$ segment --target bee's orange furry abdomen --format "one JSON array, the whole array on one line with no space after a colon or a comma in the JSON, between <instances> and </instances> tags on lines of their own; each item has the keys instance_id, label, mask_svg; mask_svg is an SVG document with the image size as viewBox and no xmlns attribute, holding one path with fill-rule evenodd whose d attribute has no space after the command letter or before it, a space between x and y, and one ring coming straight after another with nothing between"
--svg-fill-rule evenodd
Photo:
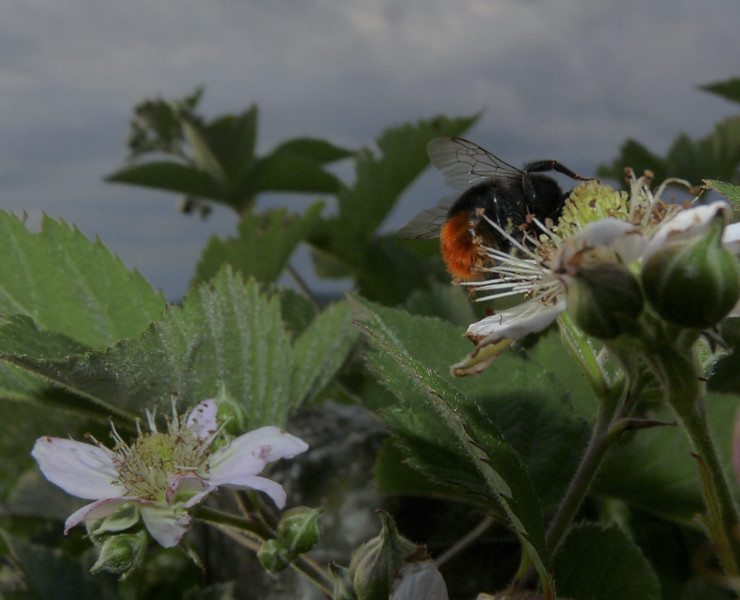
<instances>
[{"instance_id":1,"label":"bee's orange furry abdomen","mask_svg":"<svg viewBox=\"0 0 740 600\"><path fill-rule=\"evenodd\" d=\"M468 212L463 210L449 217L442 228L440 234L440 245L443 258L450 273L459 280L464 281L479 278L481 274L475 272L474 267L481 264L481 259L476 245L473 240Z\"/></svg>"}]
</instances>

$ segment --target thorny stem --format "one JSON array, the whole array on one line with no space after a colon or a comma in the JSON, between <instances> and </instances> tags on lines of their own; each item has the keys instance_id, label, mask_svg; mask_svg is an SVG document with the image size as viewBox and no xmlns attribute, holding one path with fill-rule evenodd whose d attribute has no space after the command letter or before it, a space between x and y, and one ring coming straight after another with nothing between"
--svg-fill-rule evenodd
<instances>
[{"instance_id":1,"label":"thorny stem","mask_svg":"<svg viewBox=\"0 0 740 600\"><path fill-rule=\"evenodd\" d=\"M261 547L261 542L275 537L275 532L261 522L237 516L201 505L194 514L196 518L214 525L225 534L232 539L251 550L256 552ZM323 592L330 596L332 592L332 585L328 575L321 565L304 553L291 562L290 566L311 581Z\"/></svg>"}]
</instances>

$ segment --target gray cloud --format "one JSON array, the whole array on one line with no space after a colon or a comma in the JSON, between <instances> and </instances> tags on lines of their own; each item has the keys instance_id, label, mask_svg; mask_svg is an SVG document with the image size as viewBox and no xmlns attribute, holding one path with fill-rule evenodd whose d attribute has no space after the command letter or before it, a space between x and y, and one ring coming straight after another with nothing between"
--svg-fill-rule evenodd
<instances>
[{"instance_id":1,"label":"gray cloud","mask_svg":"<svg viewBox=\"0 0 740 600\"><path fill-rule=\"evenodd\" d=\"M147 96L182 96L201 83L208 87L202 106L209 115L239 111L255 100L261 107L260 144L263 150L286 137L304 134L324 136L351 147L369 143L384 127L440 113L455 115L487 111L470 136L513 163L541 156L555 156L581 172L591 172L598 163L611 159L624 137L633 136L661 152L679 130L701 136L734 107L694 88L698 84L737 75L737 6L724 0L636 2L543 1L427 0L318 0L261 2L244 0L171 0L94 3L84 0L4 2L0 33L0 206L16 210L43 211L78 224L89 236L97 234L131 266L137 266L172 298L183 293L199 250L211 232L228 232L231 218L226 214L207 224L176 214L173 196L101 183L101 177L119 167L126 153L123 143L133 105ZM397 220L433 195L445 195L439 180L431 176L416 187L396 213Z\"/></svg>"}]
</instances>

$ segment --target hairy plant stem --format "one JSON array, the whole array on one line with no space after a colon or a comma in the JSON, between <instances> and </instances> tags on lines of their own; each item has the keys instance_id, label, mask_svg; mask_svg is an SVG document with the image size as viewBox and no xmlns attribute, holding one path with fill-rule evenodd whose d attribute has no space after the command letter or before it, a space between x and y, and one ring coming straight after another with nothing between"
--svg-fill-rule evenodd
<instances>
[{"instance_id":1,"label":"hairy plant stem","mask_svg":"<svg viewBox=\"0 0 740 600\"><path fill-rule=\"evenodd\" d=\"M227 513L201 505L195 510L194 517L208 523L214 525L232 539L251 550L256 552L264 541L275 538L275 531L260 521L245 518ZM303 575L326 594L331 595L333 586L325 569L308 555L300 555L290 563L290 567Z\"/></svg>"},{"instance_id":2,"label":"hairy plant stem","mask_svg":"<svg viewBox=\"0 0 740 600\"><path fill-rule=\"evenodd\" d=\"M625 385L618 395L613 391L601 398L596 420L589 443L573 478L546 533L546 539L548 550L552 556L555 553L586 495L606 453L624 431L626 427L618 422L627 405L626 399L629 386Z\"/></svg>"},{"instance_id":3,"label":"hairy plant stem","mask_svg":"<svg viewBox=\"0 0 740 600\"><path fill-rule=\"evenodd\" d=\"M706 415L705 387L699 376L699 370L693 350L683 352L670 348L662 348L651 356L651 365L663 384L665 398L676 414L693 447L701 477L702 491L708 514L707 518L702 520L727 575L740 576L740 519L724 471L709 430Z\"/></svg>"}]
</instances>

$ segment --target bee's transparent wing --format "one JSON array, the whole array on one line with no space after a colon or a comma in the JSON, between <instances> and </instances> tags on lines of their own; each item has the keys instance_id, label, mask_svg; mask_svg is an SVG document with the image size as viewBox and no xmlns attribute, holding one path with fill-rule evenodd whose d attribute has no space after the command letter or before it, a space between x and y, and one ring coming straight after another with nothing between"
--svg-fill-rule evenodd
<instances>
[{"instance_id":1,"label":"bee's transparent wing","mask_svg":"<svg viewBox=\"0 0 740 600\"><path fill-rule=\"evenodd\" d=\"M447 184L455 189L463 190L484 180L494 177L521 179L522 171L500 159L479 146L465 139L456 137L439 137L431 140L427 146L427 151L432 163L444 176Z\"/></svg>"},{"instance_id":2,"label":"bee's transparent wing","mask_svg":"<svg viewBox=\"0 0 740 600\"><path fill-rule=\"evenodd\" d=\"M456 200L458 196L448 196L439 201L433 208L423 210L412 219L411 221L398 231L398 236L407 239L427 239L439 237L440 231L446 220L450 209Z\"/></svg>"}]
</instances>

